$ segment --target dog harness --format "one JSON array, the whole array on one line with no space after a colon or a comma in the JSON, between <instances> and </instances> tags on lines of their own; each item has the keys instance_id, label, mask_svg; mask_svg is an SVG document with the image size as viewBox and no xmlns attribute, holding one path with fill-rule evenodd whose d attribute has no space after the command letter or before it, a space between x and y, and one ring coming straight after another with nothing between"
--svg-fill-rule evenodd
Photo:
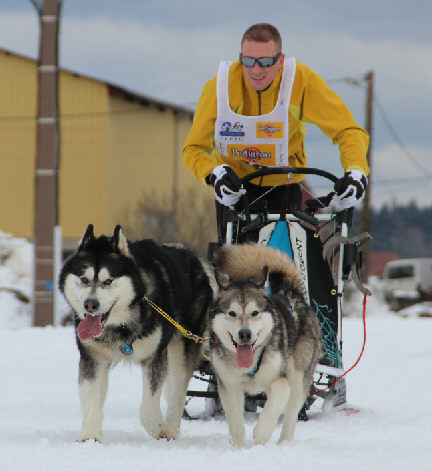
<instances>
[{"instance_id":1,"label":"dog harness","mask_svg":"<svg viewBox=\"0 0 432 471\"><path fill-rule=\"evenodd\" d=\"M252 371L246 374L250 377L253 378L254 378L258 371L261 365L261 364L265 350L265 348L264 348L261 353L257 363Z\"/></svg>"},{"instance_id":2,"label":"dog harness","mask_svg":"<svg viewBox=\"0 0 432 471\"><path fill-rule=\"evenodd\" d=\"M284 62L282 78L277 101L274 109L269 113L256 116L247 116L235 113L230 107L228 86L229 70L232 63L225 61L220 64L217 75L217 117L215 125L215 147L221 154L234 159L240 159L250 164L271 167L285 167L289 165L288 156L289 105L296 68L295 58L287 58Z\"/></svg>"}]
</instances>

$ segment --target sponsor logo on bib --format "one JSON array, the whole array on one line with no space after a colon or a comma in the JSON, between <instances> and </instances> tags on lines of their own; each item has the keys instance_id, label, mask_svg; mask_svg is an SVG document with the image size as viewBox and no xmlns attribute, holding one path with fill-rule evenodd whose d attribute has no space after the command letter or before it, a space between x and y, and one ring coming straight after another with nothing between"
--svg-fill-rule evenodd
<instances>
[{"instance_id":1,"label":"sponsor logo on bib","mask_svg":"<svg viewBox=\"0 0 432 471\"><path fill-rule=\"evenodd\" d=\"M283 138L283 122L256 122L256 138Z\"/></svg>"},{"instance_id":2,"label":"sponsor logo on bib","mask_svg":"<svg viewBox=\"0 0 432 471\"><path fill-rule=\"evenodd\" d=\"M276 150L274 144L233 144L235 143L227 145L228 154L233 158L242 160L252 164L257 164L267 166L275 166L275 158Z\"/></svg>"},{"instance_id":3,"label":"sponsor logo on bib","mask_svg":"<svg viewBox=\"0 0 432 471\"><path fill-rule=\"evenodd\" d=\"M237 149L233 146L231 149L232 156L238 159L248 160L246 161L250 162L257 162L261 160L269 159L273 158L271 152L266 152L258 147L252 146L248 146L241 149Z\"/></svg>"},{"instance_id":4,"label":"sponsor logo on bib","mask_svg":"<svg viewBox=\"0 0 432 471\"><path fill-rule=\"evenodd\" d=\"M222 123L221 128L219 134L222 136L244 136L245 134L243 130L243 125L239 122L232 123L228 121L226 121Z\"/></svg>"}]
</instances>

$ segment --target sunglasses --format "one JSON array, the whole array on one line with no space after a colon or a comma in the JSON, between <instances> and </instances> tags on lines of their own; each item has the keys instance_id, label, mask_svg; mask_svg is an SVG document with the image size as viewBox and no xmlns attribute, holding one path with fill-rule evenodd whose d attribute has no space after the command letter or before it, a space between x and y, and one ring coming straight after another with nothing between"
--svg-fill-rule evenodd
<instances>
[{"instance_id":1,"label":"sunglasses","mask_svg":"<svg viewBox=\"0 0 432 471\"><path fill-rule=\"evenodd\" d=\"M255 63L257 62L260 67L269 67L275 64L278 60L282 53L278 53L276 56L272 57L265 57L255 58L247 56L243 56L241 52L239 58L239 59L242 65L248 67L254 67Z\"/></svg>"}]
</instances>

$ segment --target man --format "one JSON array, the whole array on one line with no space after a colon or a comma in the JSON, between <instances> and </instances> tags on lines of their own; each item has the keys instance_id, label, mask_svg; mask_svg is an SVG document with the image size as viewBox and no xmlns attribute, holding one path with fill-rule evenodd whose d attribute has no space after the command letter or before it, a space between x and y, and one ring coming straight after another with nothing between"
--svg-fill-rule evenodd
<instances>
[{"instance_id":1,"label":"man","mask_svg":"<svg viewBox=\"0 0 432 471\"><path fill-rule=\"evenodd\" d=\"M204 184L213 186L218 208L218 226L221 227L221 207L232 208L239 204L242 193L247 192L251 202L262 196L259 205L264 200L270 212L288 211L301 207L301 182L306 176L293 174L289 179L280 175L269 175L253 180L242 187L239 179L263 167L307 167L304 143L306 121L316 125L340 148L340 160L345 174L335 185L335 191L319 202L325 206L331 205L338 210L352 207L364 197L369 169L366 157L369 139L367 132L358 125L344 103L314 71L282 53L282 42L278 30L270 24L262 23L250 26L243 35L239 61L232 63L222 62L216 76L205 84L195 113L192 127L183 149L183 164ZM336 367L342 366L336 339L337 325L337 296L330 270L322 256L322 245L310 229L304 239L308 263L307 279L310 303L322 323L324 347L322 363Z\"/></svg>"},{"instance_id":2,"label":"man","mask_svg":"<svg viewBox=\"0 0 432 471\"><path fill-rule=\"evenodd\" d=\"M358 125L342 100L326 85L325 81L309 68L282 53L282 42L278 30L270 24L261 23L252 26L244 33L241 43L240 60L232 64L222 63L216 76L205 85L196 110L192 127L183 149L184 165L203 183L213 185L216 199L224 206L234 206L241 197L239 178L257 170L257 166L284 167L307 167L304 147L305 121L317 125L340 149L340 159L346 175L336 185L337 190L330 203L340 209L352 207L364 196L369 170L366 158L368 143L368 133ZM270 204L275 209L286 202L295 203L301 198L298 183L304 179L305 175L294 175L293 179L269 194ZM251 182L246 189L253 199L281 181L281 175L271 175Z\"/></svg>"}]
</instances>

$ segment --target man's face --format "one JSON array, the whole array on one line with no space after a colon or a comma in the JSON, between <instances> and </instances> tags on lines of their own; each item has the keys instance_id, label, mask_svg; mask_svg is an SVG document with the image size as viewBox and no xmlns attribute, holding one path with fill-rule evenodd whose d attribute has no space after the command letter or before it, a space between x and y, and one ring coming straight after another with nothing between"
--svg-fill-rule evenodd
<instances>
[{"instance_id":1,"label":"man's face","mask_svg":"<svg viewBox=\"0 0 432 471\"><path fill-rule=\"evenodd\" d=\"M284 60L284 54L281 55L275 64L269 67L260 67L257 62L251 67L242 66L244 76L255 91L261 91L267 88L273 81L279 69L283 66ZM268 57L274 57L281 51L278 51L275 42L271 40L265 43L245 40L242 46L242 55L255 58Z\"/></svg>"}]
</instances>

